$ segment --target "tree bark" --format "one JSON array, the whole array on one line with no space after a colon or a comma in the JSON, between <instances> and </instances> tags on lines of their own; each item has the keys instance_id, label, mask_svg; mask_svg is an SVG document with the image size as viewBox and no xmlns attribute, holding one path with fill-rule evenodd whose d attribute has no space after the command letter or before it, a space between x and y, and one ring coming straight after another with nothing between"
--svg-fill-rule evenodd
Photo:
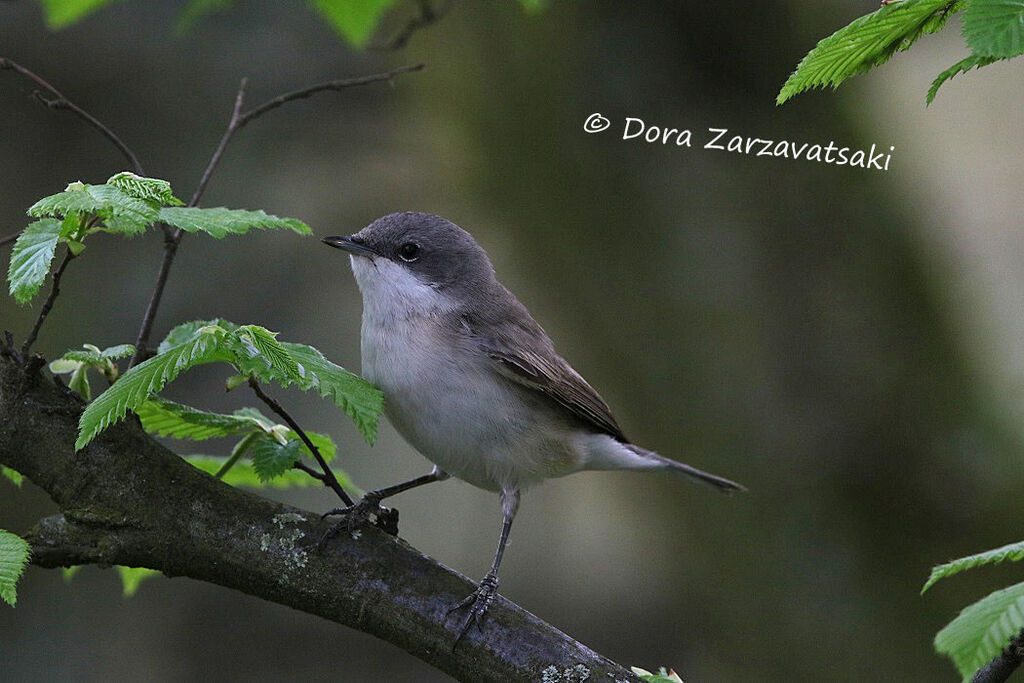
<instances>
[{"instance_id":1,"label":"tree bark","mask_svg":"<svg viewBox=\"0 0 1024 683\"><path fill-rule=\"evenodd\" d=\"M134 417L111 427L80 452L74 450L78 419L84 405L76 394L39 373L39 362L23 364L13 348L0 352L0 463L18 470L51 496L61 513L42 520L24 536L33 547L33 563L43 568L85 564L113 564L156 569L170 576L185 576L231 588L328 619L379 637L463 681L532 681L568 679L598 681L639 681L635 675L505 599L498 596L480 630L473 630L453 649L461 614L447 620L447 610L475 588L468 579L412 548L406 542L372 527L363 529L357 538L340 534L319 554L313 547L330 525L315 514L280 504L227 485L197 469L146 435Z\"/></svg>"}]
</instances>

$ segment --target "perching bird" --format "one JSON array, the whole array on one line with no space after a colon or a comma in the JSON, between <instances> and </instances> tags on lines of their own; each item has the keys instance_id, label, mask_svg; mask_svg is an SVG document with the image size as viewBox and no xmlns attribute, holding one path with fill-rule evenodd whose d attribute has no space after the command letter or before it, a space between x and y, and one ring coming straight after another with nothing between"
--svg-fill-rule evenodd
<instances>
[{"instance_id":1,"label":"perching bird","mask_svg":"<svg viewBox=\"0 0 1024 683\"><path fill-rule=\"evenodd\" d=\"M467 232L442 217L410 211L384 216L351 236L324 237L325 244L347 251L363 301L361 336L362 374L385 393L386 415L401 435L436 466L429 475L370 493L352 509L332 511L350 514L350 520L377 512L381 499L421 485L455 476L480 488L501 493L503 524L493 565L476 590L449 611L470 608L458 638L483 616L496 594L500 564L522 489L547 479L585 470L648 470L678 472L728 493L744 489L737 483L674 461L630 443L601 397L555 350L547 334L512 293L499 283L486 253Z\"/></svg>"}]
</instances>

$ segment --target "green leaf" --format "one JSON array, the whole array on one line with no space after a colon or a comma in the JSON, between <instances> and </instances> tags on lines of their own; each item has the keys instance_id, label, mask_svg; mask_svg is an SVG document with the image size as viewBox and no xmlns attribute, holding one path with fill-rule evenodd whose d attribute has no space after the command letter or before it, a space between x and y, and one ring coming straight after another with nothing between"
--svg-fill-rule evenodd
<instances>
[{"instance_id":1,"label":"green leaf","mask_svg":"<svg viewBox=\"0 0 1024 683\"><path fill-rule=\"evenodd\" d=\"M256 488L320 487L322 483L299 470L291 469L270 480L260 479L252 462L237 462L221 479L229 485ZM194 466L212 475L216 474L229 458L204 455L189 455L184 458ZM345 490L356 495L361 495L360 490L354 486L343 471L334 468L335 475Z\"/></svg>"},{"instance_id":2,"label":"green leaf","mask_svg":"<svg viewBox=\"0 0 1024 683\"><path fill-rule=\"evenodd\" d=\"M0 477L6 478L16 486L20 488L24 478L22 474L11 468L1 465L0 466Z\"/></svg>"},{"instance_id":3,"label":"green leaf","mask_svg":"<svg viewBox=\"0 0 1024 683\"><path fill-rule=\"evenodd\" d=\"M38 292L45 280L50 268L60 234L61 222L50 218L45 218L29 224L15 242L11 256L8 273L9 289L11 294L19 303L24 304L31 300Z\"/></svg>"},{"instance_id":4,"label":"green leaf","mask_svg":"<svg viewBox=\"0 0 1024 683\"><path fill-rule=\"evenodd\" d=\"M1015 57L1024 53L1024 0L970 0L965 10L963 24L963 34L974 55L982 57L1007 58Z\"/></svg>"},{"instance_id":5,"label":"green leaf","mask_svg":"<svg viewBox=\"0 0 1024 683\"><path fill-rule=\"evenodd\" d=\"M47 27L53 30L64 28L76 22L113 2L113 0L41 0L44 10Z\"/></svg>"},{"instance_id":6,"label":"green leaf","mask_svg":"<svg viewBox=\"0 0 1024 683\"><path fill-rule=\"evenodd\" d=\"M62 577L65 583L70 583L73 579L76 574L80 571L83 565L75 565L68 567L62 567Z\"/></svg>"},{"instance_id":7,"label":"green leaf","mask_svg":"<svg viewBox=\"0 0 1024 683\"><path fill-rule=\"evenodd\" d=\"M677 673L671 670L667 671L664 667L660 667L657 673L650 672L638 667L631 667L632 672L648 683L684 683Z\"/></svg>"},{"instance_id":8,"label":"green leaf","mask_svg":"<svg viewBox=\"0 0 1024 683\"><path fill-rule=\"evenodd\" d=\"M129 357L135 353L135 346L131 344L120 344L105 349L101 352L101 356L105 359L116 359Z\"/></svg>"},{"instance_id":9,"label":"green leaf","mask_svg":"<svg viewBox=\"0 0 1024 683\"><path fill-rule=\"evenodd\" d=\"M934 643L936 651L952 658L965 683L975 672L999 654L1024 628L1024 583L1019 583L991 594L961 611L959 615L936 635Z\"/></svg>"},{"instance_id":10,"label":"green leaf","mask_svg":"<svg viewBox=\"0 0 1024 683\"><path fill-rule=\"evenodd\" d=\"M520 6L528 13L534 14L542 11L547 8L548 0L519 0Z\"/></svg>"},{"instance_id":11,"label":"green leaf","mask_svg":"<svg viewBox=\"0 0 1024 683\"><path fill-rule=\"evenodd\" d=\"M1008 561L1019 561L1024 559L1024 541L1006 545L998 548L964 557L933 567L930 577L921 590L922 594L940 580L966 570L985 565L996 564Z\"/></svg>"},{"instance_id":12,"label":"green leaf","mask_svg":"<svg viewBox=\"0 0 1024 683\"><path fill-rule=\"evenodd\" d=\"M306 224L296 219L282 218L267 214L261 210L254 211L222 208L164 207L159 211L159 219L166 224L190 233L203 232L215 238L220 239L230 235L244 234L254 229L286 229L302 235L309 235L313 232Z\"/></svg>"},{"instance_id":13,"label":"green leaf","mask_svg":"<svg viewBox=\"0 0 1024 683\"><path fill-rule=\"evenodd\" d=\"M135 411L147 400L182 372L197 365L219 361L231 362L234 356L222 346L226 331L219 326L207 326L198 329L190 339L159 354L130 369L86 408L80 419L76 450L80 450L109 425L122 419L129 410Z\"/></svg>"},{"instance_id":14,"label":"green leaf","mask_svg":"<svg viewBox=\"0 0 1024 683\"><path fill-rule=\"evenodd\" d=\"M0 599L13 607L16 603L16 585L30 559L31 551L28 543L18 536L0 528Z\"/></svg>"},{"instance_id":15,"label":"green leaf","mask_svg":"<svg viewBox=\"0 0 1024 683\"><path fill-rule=\"evenodd\" d=\"M331 462L336 456L337 452L337 448L333 440L330 436L314 432L307 431L306 435L317 449L326 462ZM299 440L301 445L300 450L303 454L312 457L312 453L301 440L297 433L291 429L286 432L286 438L290 440Z\"/></svg>"},{"instance_id":16,"label":"green leaf","mask_svg":"<svg viewBox=\"0 0 1024 683\"><path fill-rule=\"evenodd\" d=\"M205 411L164 399L154 398L143 403L135 411L140 419L145 430L158 436L180 439L201 440L235 435L262 428L261 422L248 416L219 414Z\"/></svg>"},{"instance_id":17,"label":"green leaf","mask_svg":"<svg viewBox=\"0 0 1024 683\"><path fill-rule=\"evenodd\" d=\"M209 327L214 326L219 327L229 332L233 332L238 327L234 323L220 318L208 320L195 320L180 324L171 329L167 335L158 346L158 353L162 353L191 339L197 331L205 327Z\"/></svg>"},{"instance_id":18,"label":"green leaf","mask_svg":"<svg viewBox=\"0 0 1024 683\"><path fill-rule=\"evenodd\" d=\"M935 97L940 87L953 77L962 73L966 73L972 69L986 66L999 60L998 58L975 55L970 55L939 74L930 86L926 98L926 103L931 104Z\"/></svg>"},{"instance_id":19,"label":"green leaf","mask_svg":"<svg viewBox=\"0 0 1024 683\"><path fill-rule=\"evenodd\" d=\"M311 0L313 6L334 30L352 46L358 48L364 47L372 36L384 13L395 4L397 0Z\"/></svg>"},{"instance_id":20,"label":"green leaf","mask_svg":"<svg viewBox=\"0 0 1024 683\"><path fill-rule=\"evenodd\" d=\"M80 395L83 400L87 402L92 400L91 386L88 377L88 365L82 364L72 372L68 382L68 388Z\"/></svg>"},{"instance_id":21,"label":"green leaf","mask_svg":"<svg viewBox=\"0 0 1024 683\"><path fill-rule=\"evenodd\" d=\"M144 177L125 171L117 174L108 179L106 184L116 187L132 197L155 202L159 204L182 205L181 201L174 196L169 182L161 179Z\"/></svg>"},{"instance_id":22,"label":"green leaf","mask_svg":"<svg viewBox=\"0 0 1024 683\"><path fill-rule=\"evenodd\" d=\"M291 469L295 463L301 460L303 444L297 440L291 440L283 445L270 438L262 438L253 442L249 450L255 472L260 479L265 482L280 476Z\"/></svg>"},{"instance_id":23,"label":"green leaf","mask_svg":"<svg viewBox=\"0 0 1024 683\"><path fill-rule=\"evenodd\" d=\"M366 441L372 445L375 441L379 417L383 409L384 399L382 392L365 380L326 359L320 351L308 345L284 342L282 345L299 365L301 375L311 382L311 387L316 389L321 396L331 400L355 421L356 425ZM304 389L310 387L299 385Z\"/></svg>"},{"instance_id":24,"label":"green leaf","mask_svg":"<svg viewBox=\"0 0 1024 683\"><path fill-rule=\"evenodd\" d=\"M850 77L864 72L887 61L896 52L908 49L920 36L941 30L950 15L963 8L963 0L905 0L882 6L879 10L859 18L830 36L820 41L803 59L777 95L777 104L781 104L798 93L814 88L830 86L834 88Z\"/></svg>"},{"instance_id":25,"label":"green leaf","mask_svg":"<svg viewBox=\"0 0 1024 683\"><path fill-rule=\"evenodd\" d=\"M155 202L133 197L117 187L106 185L90 185L79 182L68 184L66 191L41 199L28 209L28 215L35 217L49 216L63 217L72 213L93 214L103 219L103 226L94 229L131 236L140 234L158 219L159 209Z\"/></svg>"},{"instance_id":26,"label":"green leaf","mask_svg":"<svg viewBox=\"0 0 1024 683\"><path fill-rule=\"evenodd\" d=\"M284 383L304 383L304 379L295 360L276 338L277 334L257 325L245 325L237 328L233 333L233 339L237 342L231 346L236 356L236 365L242 374L251 373L263 381L276 381Z\"/></svg>"},{"instance_id":27,"label":"green leaf","mask_svg":"<svg viewBox=\"0 0 1024 683\"><path fill-rule=\"evenodd\" d=\"M161 571L140 567L127 567L118 565L116 568L121 579L123 588L123 594L126 599L132 597L137 593L139 586L142 581L151 577L160 575Z\"/></svg>"}]
</instances>

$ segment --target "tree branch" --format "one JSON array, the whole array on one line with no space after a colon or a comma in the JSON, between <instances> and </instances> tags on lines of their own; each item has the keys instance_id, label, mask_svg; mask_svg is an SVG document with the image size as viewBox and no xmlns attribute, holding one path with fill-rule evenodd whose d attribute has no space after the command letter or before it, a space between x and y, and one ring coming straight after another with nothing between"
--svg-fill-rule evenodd
<instances>
[{"instance_id":1,"label":"tree branch","mask_svg":"<svg viewBox=\"0 0 1024 683\"><path fill-rule=\"evenodd\" d=\"M31 347L37 338L40 330L45 320L50 312L59 293L59 289L60 281L65 270L68 265L75 257L73 253L68 248L63 259L58 268L52 275L52 285L49 293L42 307L31 331L24 343L21 350L21 356L27 357Z\"/></svg>"},{"instance_id":2,"label":"tree branch","mask_svg":"<svg viewBox=\"0 0 1024 683\"><path fill-rule=\"evenodd\" d=\"M322 470L322 477L314 477L319 479L327 486L332 489L347 506L353 505L353 500L339 483L333 472L316 447L305 432L282 406L274 399L265 393L255 379L249 378L249 385L260 400L265 404L275 413L285 420L286 424L296 433L312 454Z\"/></svg>"},{"instance_id":3,"label":"tree branch","mask_svg":"<svg viewBox=\"0 0 1024 683\"><path fill-rule=\"evenodd\" d=\"M990 662L976 672L971 683L1003 683L1019 668L1024 660L1024 631L1012 639L1008 647Z\"/></svg>"},{"instance_id":4,"label":"tree branch","mask_svg":"<svg viewBox=\"0 0 1024 683\"><path fill-rule=\"evenodd\" d=\"M636 676L499 596L479 631L471 631L453 651L458 619L446 625L447 609L470 591L473 583L417 551L403 541L369 526L357 540L342 534L318 554L311 548L330 525L314 514L282 505L227 485L193 467L147 436L134 418L112 426L80 452L73 451L78 419L84 404L74 393L33 373L27 380L12 348L0 352L0 462L24 474L54 499L62 514L42 520L26 536L33 548L34 563L42 568L91 563L150 567L171 576L186 576L230 588L332 620L386 640L462 681L537 682L551 666L560 671L580 665L590 671L589 681L639 681Z\"/></svg>"},{"instance_id":5,"label":"tree branch","mask_svg":"<svg viewBox=\"0 0 1024 683\"><path fill-rule=\"evenodd\" d=\"M33 92L35 98L49 108L54 109L66 109L77 116L98 131L117 147L119 151L123 154L138 175L145 175L142 167L133 151L109 128L82 108L72 102L54 87L46 81L28 69L8 59L0 57L0 69L12 70L24 76L49 93L53 97L47 98L38 91Z\"/></svg>"}]
</instances>

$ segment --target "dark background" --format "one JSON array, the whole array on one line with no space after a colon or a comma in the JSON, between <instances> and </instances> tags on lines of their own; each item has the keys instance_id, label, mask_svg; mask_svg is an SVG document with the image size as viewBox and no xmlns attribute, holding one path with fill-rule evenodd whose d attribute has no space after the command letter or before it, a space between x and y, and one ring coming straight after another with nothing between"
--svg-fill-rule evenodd
<instances>
[{"instance_id":1,"label":"dark background","mask_svg":"<svg viewBox=\"0 0 1024 683\"><path fill-rule=\"evenodd\" d=\"M175 35L177 3L131 2L116 5L63 32L46 31L37 4L19 0L0 5L1 53L35 70L122 135L152 175L168 178L187 199L227 121L239 78L250 77L250 103L308 84L424 60L427 70L380 85L288 105L239 132L211 184L203 204L255 208L308 221L318 236L353 232L383 213L411 209L440 213L471 231L489 252L501 278L529 307L568 359L602 392L630 436L649 448L744 482L751 493L728 499L668 476L590 473L550 482L526 494L502 573L502 593L602 653L625 664L675 667L687 681L954 680L954 669L932 652L931 639L958 609L1020 575L1019 567L985 570L918 593L932 563L1021 539L1017 495L1024 485L1018 415L1024 365L1017 349L1024 318L1017 295L1024 271L1018 227L1022 147L1018 125L1020 64L1005 64L957 79L925 110L927 83L964 52L955 27L833 94L807 94L778 109L773 96L801 56L821 37L876 6L869 2L561 2L534 16L510 2L464 3L397 54L351 51L305 7L255 0ZM446 680L445 676L385 643L311 616L188 579L152 579L127 601L113 572L88 567L66 586L57 572L28 569L15 610L0 606L0 659L5 680ZM345 258L309 238L264 233L228 241L186 236L155 329L158 339L176 322L216 315L281 331L283 339L313 343L339 363L357 370L360 302ZM0 235L23 228L25 207L76 179L99 183L125 166L115 149L75 118L37 105L25 80L0 71ZM51 358L86 341L104 346L133 341L162 253L155 233L130 242L101 236L75 264L36 350ZM489 565L501 518L496 497L451 480L397 498L404 538L443 562L477 578ZM369 489L426 472L428 467L387 425L371 450L339 411L307 395L274 391L308 428L333 433L355 482ZM887 173L701 150L710 126L753 137L897 149ZM173 385L171 396L214 410L253 404L246 392L222 393L223 372L210 366ZM29 483L20 491L0 481L0 526L21 533L54 505ZM620 140L626 116L695 132L692 149ZM37 311L0 300L0 326L24 337ZM334 503L323 490L268 494L316 511ZM614 121L611 131L588 136L581 124L594 111Z\"/></svg>"}]
</instances>

